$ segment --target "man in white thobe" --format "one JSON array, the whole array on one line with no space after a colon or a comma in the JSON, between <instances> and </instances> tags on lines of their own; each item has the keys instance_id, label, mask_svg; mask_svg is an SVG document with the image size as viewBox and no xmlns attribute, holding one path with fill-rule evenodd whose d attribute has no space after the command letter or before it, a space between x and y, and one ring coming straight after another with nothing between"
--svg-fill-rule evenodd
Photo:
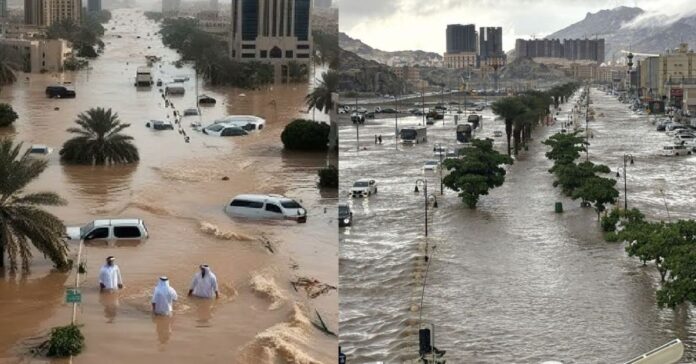
<instances>
[{"instance_id":1,"label":"man in white thobe","mask_svg":"<svg viewBox=\"0 0 696 364\"><path fill-rule=\"evenodd\" d=\"M173 306L173 302L177 300L178 298L176 291L169 285L169 280L165 275L159 278L158 284L154 290L152 300L152 310L155 315L164 315L168 316L172 314Z\"/></svg>"},{"instance_id":2,"label":"man in white thobe","mask_svg":"<svg viewBox=\"0 0 696 364\"><path fill-rule=\"evenodd\" d=\"M205 264L200 266L200 271L195 274L189 291L188 296L192 295L197 297L211 299L215 294L215 298L219 298L218 288L216 275L211 271L208 265Z\"/></svg>"},{"instance_id":3,"label":"man in white thobe","mask_svg":"<svg viewBox=\"0 0 696 364\"><path fill-rule=\"evenodd\" d=\"M119 267L115 263L115 259L112 255L106 258L106 264L102 267L100 271L99 277L100 293L105 291L110 292L123 288L123 284Z\"/></svg>"}]
</instances>

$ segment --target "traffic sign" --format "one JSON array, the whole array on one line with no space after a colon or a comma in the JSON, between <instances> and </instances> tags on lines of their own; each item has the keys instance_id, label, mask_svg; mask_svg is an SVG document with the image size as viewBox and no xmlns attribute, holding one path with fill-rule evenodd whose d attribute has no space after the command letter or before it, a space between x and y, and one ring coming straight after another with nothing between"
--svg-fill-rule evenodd
<instances>
[{"instance_id":1,"label":"traffic sign","mask_svg":"<svg viewBox=\"0 0 696 364\"><path fill-rule=\"evenodd\" d=\"M68 288L66 291L66 303L81 303L81 291L78 289L72 288Z\"/></svg>"}]
</instances>

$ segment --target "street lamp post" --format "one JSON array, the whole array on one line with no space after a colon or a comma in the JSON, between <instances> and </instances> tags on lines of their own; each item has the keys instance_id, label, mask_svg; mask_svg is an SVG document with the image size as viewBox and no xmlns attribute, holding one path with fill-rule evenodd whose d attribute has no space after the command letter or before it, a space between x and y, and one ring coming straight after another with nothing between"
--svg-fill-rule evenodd
<instances>
[{"instance_id":1,"label":"street lamp post","mask_svg":"<svg viewBox=\"0 0 696 364\"><path fill-rule=\"evenodd\" d=\"M428 207L431 197L433 201L433 209L438 207L436 196L432 194L429 195L427 191L427 179L418 179L415 186L414 191L416 193L420 192L418 186L421 185L424 191L424 207L425 215L424 213L425 231L425 236L428 237Z\"/></svg>"},{"instance_id":2,"label":"street lamp post","mask_svg":"<svg viewBox=\"0 0 696 364\"><path fill-rule=\"evenodd\" d=\"M442 171L443 165L442 167L443 159L443 151L442 147L443 147L441 143L436 143L435 147L438 152L439 158L439 165L438 165L440 181L440 190L442 196L443 194L443 180Z\"/></svg>"},{"instance_id":3,"label":"street lamp post","mask_svg":"<svg viewBox=\"0 0 696 364\"><path fill-rule=\"evenodd\" d=\"M630 154L624 154L623 157L623 166L624 188L624 210L627 211L627 199L628 201L627 194L627 163L631 162L630 163L630 165L634 165L634 157ZM617 173L616 175L618 179L621 176L619 170L620 172L621 168L620 166L618 169L617 167Z\"/></svg>"}]
</instances>

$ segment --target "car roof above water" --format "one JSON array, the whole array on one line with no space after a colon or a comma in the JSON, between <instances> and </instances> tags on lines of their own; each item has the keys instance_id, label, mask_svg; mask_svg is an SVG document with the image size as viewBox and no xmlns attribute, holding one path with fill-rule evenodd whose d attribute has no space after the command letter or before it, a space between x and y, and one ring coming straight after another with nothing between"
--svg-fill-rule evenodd
<instances>
[{"instance_id":1,"label":"car roof above water","mask_svg":"<svg viewBox=\"0 0 696 364\"><path fill-rule=\"evenodd\" d=\"M95 227L99 227L117 225L139 225L143 223L142 219L129 219L126 218L122 219L99 219L93 221Z\"/></svg>"},{"instance_id":2,"label":"car roof above water","mask_svg":"<svg viewBox=\"0 0 696 364\"><path fill-rule=\"evenodd\" d=\"M270 194L266 195L262 194L241 194L234 197L233 200L241 199L250 200L264 200L262 201L269 200L274 200L276 199L282 201L291 201L293 200L289 198L282 195L274 194Z\"/></svg>"}]
</instances>

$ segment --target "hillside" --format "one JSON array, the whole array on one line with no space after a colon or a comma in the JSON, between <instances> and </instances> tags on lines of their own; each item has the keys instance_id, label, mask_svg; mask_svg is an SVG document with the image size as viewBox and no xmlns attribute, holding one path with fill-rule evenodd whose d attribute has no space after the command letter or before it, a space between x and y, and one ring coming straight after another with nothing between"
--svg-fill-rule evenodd
<instances>
[{"instance_id":1,"label":"hillside","mask_svg":"<svg viewBox=\"0 0 696 364\"><path fill-rule=\"evenodd\" d=\"M388 52L373 48L359 40L353 38L342 32L339 35L339 45L342 49L354 53L364 59L374 61L391 66L413 66L417 65L426 66L435 66L441 64L442 60L442 56L436 53L417 50L413 51L412 50Z\"/></svg>"},{"instance_id":2,"label":"hillside","mask_svg":"<svg viewBox=\"0 0 696 364\"><path fill-rule=\"evenodd\" d=\"M567 27L547 36L546 38L605 38L605 59L609 61L625 57L621 50L630 50L634 52L651 53L662 53L666 48L674 49L683 41L689 43L690 47L696 47L696 15L685 16L679 19L666 19L660 16L647 14L640 8L622 6L609 10L602 10L596 13L588 13L584 19Z\"/></svg>"},{"instance_id":3,"label":"hillside","mask_svg":"<svg viewBox=\"0 0 696 364\"><path fill-rule=\"evenodd\" d=\"M370 60L364 59L352 52L340 49L339 84L339 92L354 92L365 93L388 94L396 94L404 87L389 66Z\"/></svg>"}]
</instances>

